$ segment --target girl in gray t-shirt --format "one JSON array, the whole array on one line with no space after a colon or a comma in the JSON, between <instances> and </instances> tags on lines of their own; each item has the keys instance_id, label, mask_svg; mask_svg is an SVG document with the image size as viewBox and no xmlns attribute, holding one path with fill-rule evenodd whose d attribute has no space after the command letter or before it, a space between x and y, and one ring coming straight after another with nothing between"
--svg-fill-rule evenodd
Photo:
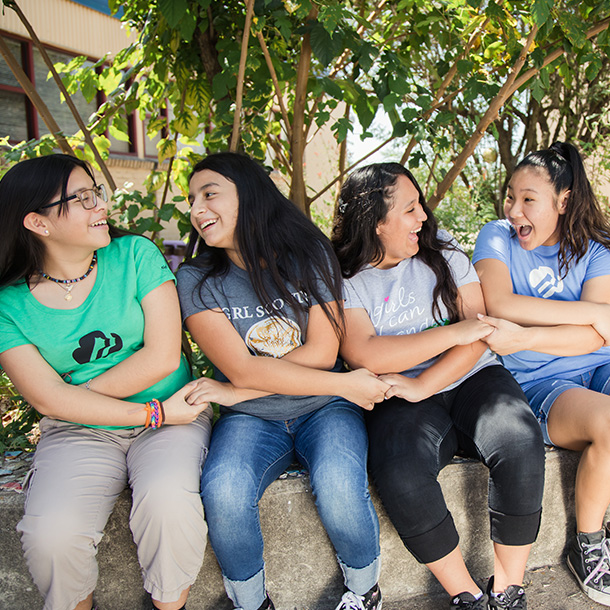
<instances>
[{"instance_id":1,"label":"girl in gray t-shirt","mask_svg":"<svg viewBox=\"0 0 610 610\"><path fill-rule=\"evenodd\" d=\"M427 565L451 597L450 607L464 609L525 608L525 595L522 585L526 561L540 523L544 470L544 451L540 431L520 387L481 341L493 329L476 318L486 311L478 279L467 257L447 233L440 230L413 175L398 163L370 165L353 173L342 187L339 213L332 240L345 277L346 335L340 352L351 367L366 367L392 386L386 393L386 401L367 414L370 448L370 470L387 511L405 545L420 562ZM458 450L486 464L490 470L489 510L496 569L484 594L467 571L458 544L458 535L436 477Z\"/></svg>"},{"instance_id":2,"label":"girl in gray t-shirt","mask_svg":"<svg viewBox=\"0 0 610 610\"><path fill-rule=\"evenodd\" d=\"M389 386L368 371L334 372L343 322L340 268L328 240L292 203L283 196L260 165L244 155L221 153L209 156L195 166L189 180L192 230L190 244L195 256L178 271L178 286L185 325L214 366L217 379L199 383L196 395L222 404L221 416L213 430L210 450L202 476L201 491L212 546L221 568L227 593L237 609L253 610L274 608L265 588L263 544L258 515L258 502L265 488L297 459L308 469L320 517L335 548L347 587L336 610L381 609L379 584L379 524L367 489L367 439L363 410L382 400Z\"/></svg>"}]
</instances>

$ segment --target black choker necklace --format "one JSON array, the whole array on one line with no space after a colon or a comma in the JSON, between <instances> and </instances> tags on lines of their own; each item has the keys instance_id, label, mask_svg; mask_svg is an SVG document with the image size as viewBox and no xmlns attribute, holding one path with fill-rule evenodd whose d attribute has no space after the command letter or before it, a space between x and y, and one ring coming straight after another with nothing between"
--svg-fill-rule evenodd
<instances>
[{"instance_id":1,"label":"black choker necklace","mask_svg":"<svg viewBox=\"0 0 610 610\"><path fill-rule=\"evenodd\" d=\"M97 251L94 251L91 263L85 274L77 278L64 280L55 278L47 274L41 270L38 271L42 277L55 283L66 292L64 299L71 302L72 298L71 292L74 285L75 284L87 278L90 274L96 264L97 258Z\"/></svg>"}]
</instances>

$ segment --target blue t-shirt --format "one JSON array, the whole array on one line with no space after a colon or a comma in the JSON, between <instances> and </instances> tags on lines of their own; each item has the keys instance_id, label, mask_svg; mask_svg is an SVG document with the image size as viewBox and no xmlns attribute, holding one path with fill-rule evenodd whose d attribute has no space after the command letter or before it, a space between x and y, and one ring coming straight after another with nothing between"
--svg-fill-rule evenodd
<instances>
[{"instance_id":1,"label":"blue t-shirt","mask_svg":"<svg viewBox=\"0 0 610 610\"><path fill-rule=\"evenodd\" d=\"M367 312L378 336L414 334L436 326L448 324L448 312L443 302L439 302L441 320L435 321L432 310L434 289L437 281L433 270L417 256L403 260L393 268L383 269L368 265L350 279L344 280L345 304L346 309L361 308ZM473 282L479 282L478 277L467 256L460 250L443 249L443 254L451 270L457 288ZM461 382L486 366L499 364L489 349L485 351L466 376L442 389L446 391L458 386ZM440 355L421 363L408 370L400 372L405 376L415 378L439 359ZM457 244L446 231L440 230L439 237L445 241L450 240L457 248Z\"/></svg>"},{"instance_id":2,"label":"blue t-shirt","mask_svg":"<svg viewBox=\"0 0 610 610\"><path fill-rule=\"evenodd\" d=\"M74 309L56 309L43 305L31 293L25 280L0 289L0 353L17 346L29 344L34 345L50 366L68 382L77 385L97 376L129 357L143 347L144 317L141 301L150 292L167 281L174 281L174 277L159 249L148 239L138 236L125 236L112 239L109 245L98 250L97 273L94 286L84 302ZM155 398L165 400L192 379L188 364L183 357L181 365L176 371L147 389L125 399L131 402L141 403Z\"/></svg>"},{"instance_id":3,"label":"blue t-shirt","mask_svg":"<svg viewBox=\"0 0 610 610\"><path fill-rule=\"evenodd\" d=\"M540 246L530 251L523 249L520 245L513 228L508 220L497 220L485 225L478 236L473 257L473 263L486 259L497 259L508 266L513 286L513 293L526 296L563 301L580 301L583 286L589 279L610 274L610 251L599 243L590 241L586 254L575 264L571 265L565 278L559 271L559 244L551 246ZM501 358L503 362L525 389L537 382L547 379L573 377L610 361L610 348L603 348L593 353L576 356L558 356L524 350Z\"/></svg>"}]
</instances>

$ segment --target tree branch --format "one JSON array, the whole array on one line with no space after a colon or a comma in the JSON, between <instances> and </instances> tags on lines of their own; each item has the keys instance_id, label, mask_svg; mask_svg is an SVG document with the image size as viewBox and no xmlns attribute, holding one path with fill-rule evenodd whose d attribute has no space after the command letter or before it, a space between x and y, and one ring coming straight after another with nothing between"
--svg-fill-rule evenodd
<instances>
[{"instance_id":1,"label":"tree branch","mask_svg":"<svg viewBox=\"0 0 610 610\"><path fill-rule=\"evenodd\" d=\"M92 150L94 157L100 168L110 188L114 192L116 189L116 184L105 162L101 156L92 138L73 101L72 100L47 53L28 20L15 1L11 0L7 5L16 12L25 28L28 32L33 42L38 49L55 82L62 93L69 108L79 128L83 133L86 142Z\"/></svg>"},{"instance_id":2,"label":"tree branch","mask_svg":"<svg viewBox=\"0 0 610 610\"><path fill-rule=\"evenodd\" d=\"M532 68L526 71L525 73L515 80L510 90L510 95L517 91L520 87L537 74L540 70L548 65L564 54L565 54L565 50L563 48L552 51L545 59L539 68ZM610 17L609 17L592 26L585 35L586 39L590 39L605 30L610 26Z\"/></svg>"},{"instance_id":3,"label":"tree branch","mask_svg":"<svg viewBox=\"0 0 610 610\"><path fill-rule=\"evenodd\" d=\"M260 31L256 33L271 76L275 92L280 108L282 116L286 129L288 140L290 140L292 136L292 131L286 107L284 102L276 72L272 62L270 54L262 33Z\"/></svg>"},{"instance_id":4,"label":"tree branch","mask_svg":"<svg viewBox=\"0 0 610 610\"><path fill-rule=\"evenodd\" d=\"M304 121L306 105L307 85L311 62L312 51L309 32L307 32L303 39L298 63L294 105L293 110L293 120L291 146L291 159L293 167L293 176L290 191L290 198L303 212L308 213L310 202L307 197L304 179L304 160L305 138ZM311 21L317 18L318 7L314 4L306 20Z\"/></svg>"},{"instance_id":5,"label":"tree branch","mask_svg":"<svg viewBox=\"0 0 610 610\"><path fill-rule=\"evenodd\" d=\"M496 119L502 106L512 94L512 88L519 73L523 66L532 43L538 31L538 27L534 25L522 49L518 58L510 72L506 81L492 102L477 126L473 134L461 152L455 160L453 165L437 188L428 202L428 206L433 209L437 206L460 173L490 124Z\"/></svg>"},{"instance_id":6,"label":"tree branch","mask_svg":"<svg viewBox=\"0 0 610 610\"><path fill-rule=\"evenodd\" d=\"M240 62L238 71L236 95L234 120L230 146L230 151L235 152L238 146L240 133L241 112L243 99L243 90L249 38L251 24L254 7L254 0L247 0L246 9L246 17L242 40Z\"/></svg>"},{"instance_id":7,"label":"tree branch","mask_svg":"<svg viewBox=\"0 0 610 610\"><path fill-rule=\"evenodd\" d=\"M443 96L457 73L457 64L459 60L466 56L477 40L480 37L481 33L488 24L490 20L488 17L472 35L461 54L456 58L435 95L435 103L424 114L420 120L426 120L431 116L433 111L448 100L442 100ZM400 164L404 165L417 142L416 138L412 136L401 158Z\"/></svg>"},{"instance_id":8,"label":"tree branch","mask_svg":"<svg viewBox=\"0 0 610 610\"><path fill-rule=\"evenodd\" d=\"M358 165L377 152L393 140L395 136L392 136L387 139L347 168L339 173L337 177L336 177L310 199L310 204L312 203L327 191L345 175L348 173Z\"/></svg>"}]
</instances>

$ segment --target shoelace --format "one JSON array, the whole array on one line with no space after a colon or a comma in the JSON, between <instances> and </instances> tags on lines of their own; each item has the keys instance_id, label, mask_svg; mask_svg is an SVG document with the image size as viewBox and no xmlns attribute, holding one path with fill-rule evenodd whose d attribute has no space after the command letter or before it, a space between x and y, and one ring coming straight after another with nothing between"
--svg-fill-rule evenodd
<instances>
[{"instance_id":1,"label":"shoelace","mask_svg":"<svg viewBox=\"0 0 610 610\"><path fill-rule=\"evenodd\" d=\"M583 545L584 549L584 554L587 555L594 551L600 551L601 553L600 557L595 556L590 558L585 557L585 562L588 563L595 561L597 562L593 569L584 581L585 586L592 580L597 584L605 576L610 576L610 540L604 538L601 544Z\"/></svg>"},{"instance_id":2,"label":"shoelace","mask_svg":"<svg viewBox=\"0 0 610 610\"><path fill-rule=\"evenodd\" d=\"M457 596L452 600L452 604L457 608L466 608L466 604L468 604L471 610L487 610L487 602L486 604L487 597L483 596L476 600L466 602L459 597L461 596Z\"/></svg>"},{"instance_id":3,"label":"shoelace","mask_svg":"<svg viewBox=\"0 0 610 610\"><path fill-rule=\"evenodd\" d=\"M523 588L519 587L516 598L511 600L509 595L504 592L499 593L496 597L504 606L504 607L516 610L523 610L525 607L525 599L522 595L524 591Z\"/></svg>"},{"instance_id":4,"label":"shoelace","mask_svg":"<svg viewBox=\"0 0 610 610\"><path fill-rule=\"evenodd\" d=\"M351 591L346 591L343 595L340 602L335 610L364 610L363 601L363 597L358 596Z\"/></svg>"}]
</instances>

